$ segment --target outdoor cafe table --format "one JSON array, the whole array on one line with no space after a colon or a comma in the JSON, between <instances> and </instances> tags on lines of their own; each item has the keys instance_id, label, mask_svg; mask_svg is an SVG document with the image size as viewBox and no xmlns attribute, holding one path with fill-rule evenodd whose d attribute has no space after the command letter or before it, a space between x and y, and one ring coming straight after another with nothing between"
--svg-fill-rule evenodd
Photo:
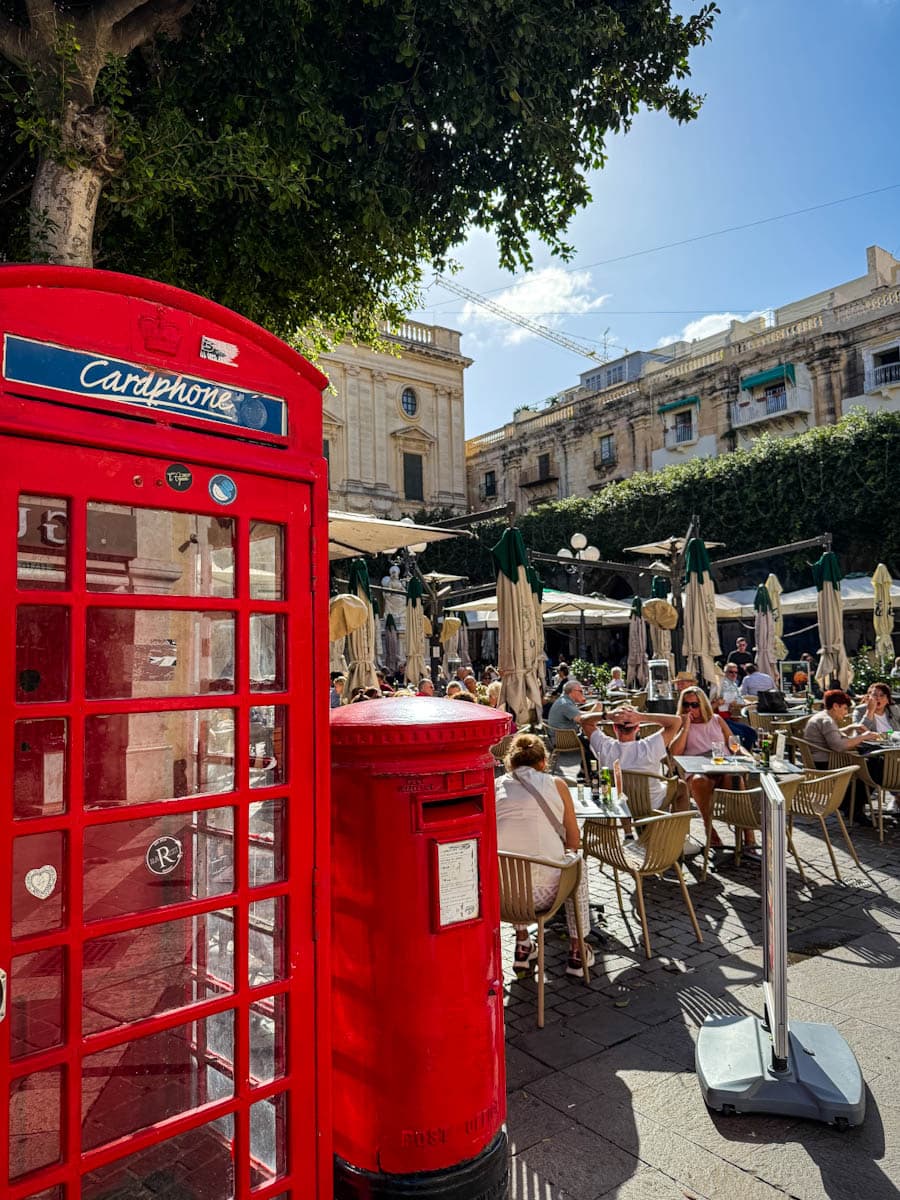
<instances>
[{"instance_id":1,"label":"outdoor cafe table","mask_svg":"<svg viewBox=\"0 0 900 1200\"><path fill-rule=\"evenodd\" d=\"M714 763L711 757L699 755L674 756L674 761L680 773L684 775L758 775L764 773L769 773L779 776L795 776L804 774L804 769L784 760L773 759L768 771L754 760L742 757L728 757L721 763Z\"/></svg>"},{"instance_id":2,"label":"outdoor cafe table","mask_svg":"<svg viewBox=\"0 0 900 1200\"><path fill-rule=\"evenodd\" d=\"M584 789L583 799L579 801L576 786L570 785L576 818L580 820L589 819L599 820L603 819L612 820L631 820L631 815L627 802L627 796L623 793L616 792L610 800L604 805L603 801L594 799L589 789Z\"/></svg>"}]
</instances>

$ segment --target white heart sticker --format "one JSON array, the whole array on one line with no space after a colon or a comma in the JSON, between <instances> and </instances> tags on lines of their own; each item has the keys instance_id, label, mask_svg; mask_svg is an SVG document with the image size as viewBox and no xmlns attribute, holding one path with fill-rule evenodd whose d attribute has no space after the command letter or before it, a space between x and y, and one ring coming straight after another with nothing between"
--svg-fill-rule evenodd
<instances>
[{"instance_id":1,"label":"white heart sticker","mask_svg":"<svg viewBox=\"0 0 900 1200\"><path fill-rule=\"evenodd\" d=\"M51 896L55 889L58 877L57 871L54 866L47 864L31 870L25 875L25 886L28 892L39 900L44 900Z\"/></svg>"}]
</instances>

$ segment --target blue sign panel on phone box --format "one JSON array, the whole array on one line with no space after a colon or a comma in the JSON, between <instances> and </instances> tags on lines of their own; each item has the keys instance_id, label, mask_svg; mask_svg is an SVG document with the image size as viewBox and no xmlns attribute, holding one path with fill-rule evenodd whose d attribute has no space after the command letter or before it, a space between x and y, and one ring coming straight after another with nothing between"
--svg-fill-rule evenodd
<instances>
[{"instance_id":1,"label":"blue sign panel on phone box","mask_svg":"<svg viewBox=\"0 0 900 1200\"><path fill-rule=\"evenodd\" d=\"M285 436L287 420L286 402L282 399L189 375L140 365L83 350L77 350L6 334L4 338L3 376L9 382L31 385L84 398L96 398L216 423L236 429Z\"/></svg>"}]
</instances>

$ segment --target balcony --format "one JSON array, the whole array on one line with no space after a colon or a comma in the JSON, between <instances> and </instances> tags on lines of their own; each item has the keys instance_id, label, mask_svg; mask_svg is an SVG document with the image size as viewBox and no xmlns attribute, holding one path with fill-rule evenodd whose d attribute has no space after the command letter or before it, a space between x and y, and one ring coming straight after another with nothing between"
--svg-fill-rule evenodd
<instances>
[{"instance_id":1,"label":"balcony","mask_svg":"<svg viewBox=\"0 0 900 1200\"><path fill-rule=\"evenodd\" d=\"M788 385L781 392L760 397L752 397L747 393L741 393L745 397L731 404L731 422L733 428L738 429L786 416L790 417L801 414L809 414L812 410L812 401L809 389Z\"/></svg>"},{"instance_id":2,"label":"balcony","mask_svg":"<svg viewBox=\"0 0 900 1200\"><path fill-rule=\"evenodd\" d=\"M557 483L559 477L555 465L551 465L550 469L545 471L535 470L523 473L519 479L519 486L523 488L536 488L542 485L548 485Z\"/></svg>"},{"instance_id":3,"label":"balcony","mask_svg":"<svg viewBox=\"0 0 900 1200\"><path fill-rule=\"evenodd\" d=\"M880 388L900 385L900 362L873 367L866 372L865 383L866 392L882 389Z\"/></svg>"},{"instance_id":4,"label":"balcony","mask_svg":"<svg viewBox=\"0 0 900 1200\"><path fill-rule=\"evenodd\" d=\"M603 450L598 448L594 450L593 463L596 470L604 471L613 467L617 464L617 454L615 450Z\"/></svg>"},{"instance_id":5,"label":"balcony","mask_svg":"<svg viewBox=\"0 0 900 1200\"><path fill-rule=\"evenodd\" d=\"M680 423L666 428L664 434L664 448L670 450L695 443L698 439L698 429L694 421L687 423Z\"/></svg>"}]
</instances>

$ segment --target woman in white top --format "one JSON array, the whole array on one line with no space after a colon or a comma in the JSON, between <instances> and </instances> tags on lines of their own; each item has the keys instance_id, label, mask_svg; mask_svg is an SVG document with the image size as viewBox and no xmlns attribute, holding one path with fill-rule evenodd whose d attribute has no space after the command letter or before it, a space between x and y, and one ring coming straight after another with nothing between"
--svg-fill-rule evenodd
<instances>
[{"instance_id":1,"label":"woman in white top","mask_svg":"<svg viewBox=\"0 0 900 1200\"><path fill-rule=\"evenodd\" d=\"M580 836L570 792L564 781L546 774L546 749L537 736L522 733L516 736L510 747L506 760L507 773L495 781L498 849L519 855L559 861L580 849ZM582 870L581 883L573 898L566 901L565 909L570 940L570 951L566 972L574 976L584 974L578 947L574 903L578 903L584 931L590 928L586 871ZM533 898L538 909L549 907L558 892L560 870L535 864L532 868ZM515 968L525 970L538 954L526 926L516 926ZM589 967L593 961L593 952L587 947Z\"/></svg>"}]
</instances>

